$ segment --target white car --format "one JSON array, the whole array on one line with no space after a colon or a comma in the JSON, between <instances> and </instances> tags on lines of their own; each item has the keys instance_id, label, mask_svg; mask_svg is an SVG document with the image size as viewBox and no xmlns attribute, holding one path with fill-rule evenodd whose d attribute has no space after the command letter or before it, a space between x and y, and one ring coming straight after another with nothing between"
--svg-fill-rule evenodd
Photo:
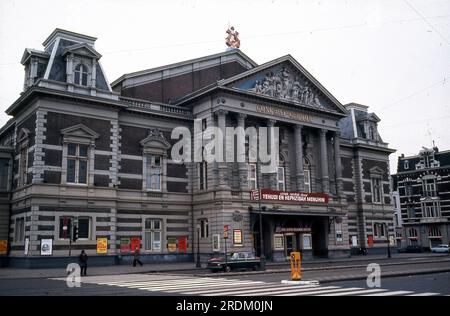
<instances>
[{"instance_id":1,"label":"white car","mask_svg":"<svg viewBox=\"0 0 450 316\"><path fill-rule=\"evenodd\" d=\"M434 253L449 253L450 251L449 245L446 245L442 244L431 248L431 251Z\"/></svg>"}]
</instances>

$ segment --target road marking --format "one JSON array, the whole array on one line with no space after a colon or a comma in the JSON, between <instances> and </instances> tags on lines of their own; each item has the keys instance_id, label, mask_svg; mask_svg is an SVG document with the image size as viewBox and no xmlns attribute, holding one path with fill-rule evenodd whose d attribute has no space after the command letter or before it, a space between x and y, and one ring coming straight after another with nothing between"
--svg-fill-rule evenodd
<instances>
[{"instance_id":1,"label":"road marking","mask_svg":"<svg viewBox=\"0 0 450 316\"><path fill-rule=\"evenodd\" d=\"M250 296L271 295L273 295L279 291L290 291L295 290L299 288L298 286L294 287L281 286L271 285L273 286L262 289L255 289L255 288L248 290L242 291L239 289L235 289L231 292L225 293L222 295L239 296L243 295ZM306 290L310 288L316 288L319 286L315 285L310 285L302 287ZM215 296L213 293L211 296Z\"/></svg>"},{"instance_id":2,"label":"road marking","mask_svg":"<svg viewBox=\"0 0 450 316\"><path fill-rule=\"evenodd\" d=\"M408 295L406 296L433 296L440 295L439 293L427 292L423 293L419 293ZM449 294L448 296L450 296Z\"/></svg>"},{"instance_id":3,"label":"road marking","mask_svg":"<svg viewBox=\"0 0 450 316\"><path fill-rule=\"evenodd\" d=\"M229 288L221 288L223 289L208 290L204 290L194 291L188 290L187 292L183 291L180 292L180 293L188 295L196 295L208 293L223 292L230 290ZM241 291L250 290L254 291L255 289L255 285L253 284L250 286L245 286L243 287L238 289L234 288L235 292L236 290ZM260 289L267 288L265 289L270 288L274 286L273 284L265 283L262 285L260 285L256 288Z\"/></svg>"},{"instance_id":4,"label":"road marking","mask_svg":"<svg viewBox=\"0 0 450 316\"><path fill-rule=\"evenodd\" d=\"M334 289L323 289L316 291L312 291L300 293L290 293L290 295L282 295L285 296L298 296L317 295L329 293L335 293L348 291L353 290L360 290L363 288L343 288L337 287Z\"/></svg>"},{"instance_id":5,"label":"road marking","mask_svg":"<svg viewBox=\"0 0 450 316\"><path fill-rule=\"evenodd\" d=\"M365 290L361 290L345 292L341 292L340 291L339 296L345 296L365 294L381 292L383 292L388 291L385 289L367 289ZM321 296L335 296L335 294L324 294L322 295L318 295Z\"/></svg>"},{"instance_id":6,"label":"road marking","mask_svg":"<svg viewBox=\"0 0 450 316\"><path fill-rule=\"evenodd\" d=\"M82 283L111 286L126 289L136 289L152 293L156 292L186 295L215 296L313 296L393 296L397 295L414 296L427 296L442 295L442 294L430 292L418 293L411 291L394 291L386 289L373 289L353 287L347 288L339 286L321 286L317 284L301 285L294 285L260 281L233 279L234 278L200 277L174 275L152 274L143 274L139 275L116 275L85 277L82 278ZM66 278L48 278L54 280L66 281ZM122 291L119 293L127 293Z\"/></svg>"},{"instance_id":7,"label":"road marking","mask_svg":"<svg viewBox=\"0 0 450 316\"><path fill-rule=\"evenodd\" d=\"M409 294L414 293L411 291L392 291L394 292L389 292L379 293L371 295L367 295L370 296L393 296ZM366 296L365 294L364 296Z\"/></svg>"}]
</instances>

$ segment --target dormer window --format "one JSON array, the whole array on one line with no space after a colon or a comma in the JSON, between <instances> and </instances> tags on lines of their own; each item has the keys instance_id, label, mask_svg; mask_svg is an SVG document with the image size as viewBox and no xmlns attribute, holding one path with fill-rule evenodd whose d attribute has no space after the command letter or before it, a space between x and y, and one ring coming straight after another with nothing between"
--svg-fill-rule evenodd
<instances>
[{"instance_id":1,"label":"dormer window","mask_svg":"<svg viewBox=\"0 0 450 316\"><path fill-rule=\"evenodd\" d=\"M82 64L77 65L74 72L74 83L79 85L86 86L88 85L88 70L86 66Z\"/></svg>"},{"instance_id":2,"label":"dormer window","mask_svg":"<svg viewBox=\"0 0 450 316\"><path fill-rule=\"evenodd\" d=\"M407 160L405 161L404 162L404 169L407 170L409 169L409 161Z\"/></svg>"}]
</instances>

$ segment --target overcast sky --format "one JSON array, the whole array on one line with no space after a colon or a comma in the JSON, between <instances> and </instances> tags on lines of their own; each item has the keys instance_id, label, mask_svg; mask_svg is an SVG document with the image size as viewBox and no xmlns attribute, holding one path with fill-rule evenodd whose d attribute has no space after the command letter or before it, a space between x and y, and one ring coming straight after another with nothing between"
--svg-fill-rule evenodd
<instances>
[{"instance_id":1,"label":"overcast sky","mask_svg":"<svg viewBox=\"0 0 450 316\"><path fill-rule=\"evenodd\" d=\"M25 48L42 49L42 41L57 27L97 37L96 48L103 56L101 61L110 82L126 73L225 51L225 31L229 24L235 26L241 36L241 50L259 64L290 53L342 103L356 102L367 105L382 119L378 129L382 138L398 151L391 156L391 172L395 173L397 156L402 153L409 155L417 154L422 146L431 146L433 139L441 150L450 149L450 0L444 0L266 0L224 0L220 1L204 0L151 1L145 0L68 0L0 0L0 125L4 124L8 118L4 111L18 98L23 86L23 66L19 63Z\"/></svg>"}]
</instances>

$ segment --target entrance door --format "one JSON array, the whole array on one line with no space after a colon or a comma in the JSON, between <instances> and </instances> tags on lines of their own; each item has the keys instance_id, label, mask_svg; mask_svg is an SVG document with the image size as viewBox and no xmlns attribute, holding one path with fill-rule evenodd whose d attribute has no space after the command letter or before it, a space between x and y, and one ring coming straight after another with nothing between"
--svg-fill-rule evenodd
<instances>
[{"instance_id":1,"label":"entrance door","mask_svg":"<svg viewBox=\"0 0 450 316\"><path fill-rule=\"evenodd\" d=\"M286 234L285 237L285 255L288 259L290 256L291 252L297 251L297 244L296 235L294 234Z\"/></svg>"}]
</instances>

